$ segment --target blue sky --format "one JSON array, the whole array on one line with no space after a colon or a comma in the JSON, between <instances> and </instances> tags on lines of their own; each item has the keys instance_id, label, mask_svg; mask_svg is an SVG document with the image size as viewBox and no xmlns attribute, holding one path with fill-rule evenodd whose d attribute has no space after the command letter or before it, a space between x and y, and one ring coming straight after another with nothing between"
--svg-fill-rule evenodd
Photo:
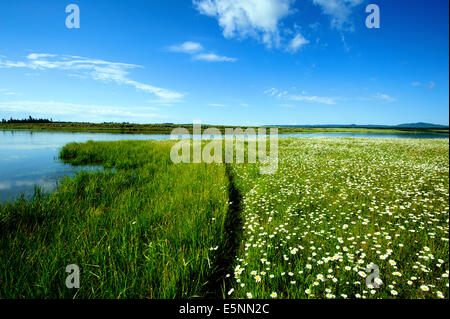
<instances>
[{"instance_id":1,"label":"blue sky","mask_svg":"<svg viewBox=\"0 0 450 319\"><path fill-rule=\"evenodd\" d=\"M228 125L335 124L395 124L424 121L448 125L449 111L449 9L447 0L217 0L95 0L48 0L32 1L0 1L0 118L35 116L67 121L157 123L191 123L196 119L204 123ZM366 6L372 2L380 7L380 29L366 29ZM66 5L77 4L80 10L80 29L66 28Z\"/></svg>"}]
</instances>

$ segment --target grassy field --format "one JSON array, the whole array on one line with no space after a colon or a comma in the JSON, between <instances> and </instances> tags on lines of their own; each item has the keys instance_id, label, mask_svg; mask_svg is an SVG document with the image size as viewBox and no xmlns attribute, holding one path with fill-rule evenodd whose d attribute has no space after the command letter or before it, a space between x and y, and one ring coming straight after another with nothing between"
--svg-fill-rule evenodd
<instances>
[{"instance_id":1,"label":"grassy field","mask_svg":"<svg viewBox=\"0 0 450 319\"><path fill-rule=\"evenodd\" d=\"M60 153L64 160L75 165L93 164L105 166L105 170L84 172L63 180L55 193L45 197L38 190L33 201L20 200L0 207L0 298L190 298L197 297L254 298L449 298L449 141L444 140L322 138L302 139L284 138L280 140L278 171L273 175L261 175L257 164L173 164L169 157L172 141L156 142L146 141L98 142L66 145ZM65 287L65 266L77 263L81 269L81 288L73 291ZM379 267L381 284L379 289L366 287L367 265L372 263Z\"/></svg>"},{"instance_id":2,"label":"grassy field","mask_svg":"<svg viewBox=\"0 0 450 319\"><path fill-rule=\"evenodd\" d=\"M281 139L279 169L275 175L259 175L257 165L233 165L234 180L243 197L243 209L242 213L244 233L240 252L235 261L235 272L228 275L234 280L227 290L230 297L241 298L449 298L449 140L324 139ZM367 267L370 263L378 266L381 286L377 289L366 287Z\"/></svg>"},{"instance_id":3,"label":"grassy field","mask_svg":"<svg viewBox=\"0 0 450 319\"><path fill-rule=\"evenodd\" d=\"M216 251L210 247L226 246L225 235L228 206L228 181L224 166L199 164L185 165L173 165L169 157L171 142L125 142L89 142L85 144L69 144L61 151L61 157L74 164L96 164L106 166L106 170L94 172L83 172L62 181L57 191L48 197L43 197L38 193L31 202L21 200L0 207L0 298L186 298L208 295L210 287L206 283L220 271ZM81 289L71 289L65 288L65 267L69 264L78 264L81 270Z\"/></svg>"}]
</instances>

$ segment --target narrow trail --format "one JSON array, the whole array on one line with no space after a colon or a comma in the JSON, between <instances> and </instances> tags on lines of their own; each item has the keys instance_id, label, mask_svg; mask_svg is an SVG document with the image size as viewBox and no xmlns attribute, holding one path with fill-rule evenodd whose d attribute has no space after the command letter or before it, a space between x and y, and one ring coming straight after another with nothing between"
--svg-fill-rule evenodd
<instances>
[{"instance_id":1,"label":"narrow trail","mask_svg":"<svg viewBox=\"0 0 450 319\"><path fill-rule=\"evenodd\" d=\"M225 222L225 237L224 244L217 251L218 260L217 258L215 261L216 268L205 286L205 298L223 299L225 286L230 287L230 282L233 277L225 278L226 274L233 274L233 265L242 237L242 219L241 214L242 210L241 195L235 186L233 174L229 165L226 165L226 174L229 180L228 195L230 203Z\"/></svg>"}]
</instances>

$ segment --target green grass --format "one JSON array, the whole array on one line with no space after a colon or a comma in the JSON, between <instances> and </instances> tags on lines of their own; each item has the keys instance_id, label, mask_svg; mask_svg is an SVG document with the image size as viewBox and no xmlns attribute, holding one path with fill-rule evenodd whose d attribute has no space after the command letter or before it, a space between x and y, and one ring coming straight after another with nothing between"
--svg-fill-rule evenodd
<instances>
[{"instance_id":1,"label":"green grass","mask_svg":"<svg viewBox=\"0 0 450 319\"><path fill-rule=\"evenodd\" d=\"M260 175L259 164L173 164L169 157L172 142L135 141L72 143L64 147L60 157L75 165L103 165L104 170L83 172L62 181L55 193L44 197L38 190L32 201L22 199L0 207L0 298L190 298L195 297L272 298L306 298L449 298L449 140L318 138L306 139L282 138L279 149L279 170L273 175ZM65 266L77 263L81 268L81 289L73 290L65 288ZM378 290L365 285L366 267L371 262L379 267L382 284Z\"/></svg>"},{"instance_id":2,"label":"green grass","mask_svg":"<svg viewBox=\"0 0 450 319\"><path fill-rule=\"evenodd\" d=\"M74 164L93 164L104 165L108 170L78 173L74 178L65 178L55 193L47 197L41 196L39 192L31 202L20 200L0 207L0 298L184 298L207 295L206 284L220 266L215 264L217 254L209 248L224 245L225 236L224 232L228 207L228 183L223 166L199 164L173 165L169 157L171 142L123 142L89 142L85 144L69 144L61 151L61 157ZM78 264L81 269L81 289L73 290L65 288L65 267L69 264Z\"/></svg>"},{"instance_id":3,"label":"green grass","mask_svg":"<svg viewBox=\"0 0 450 319\"><path fill-rule=\"evenodd\" d=\"M240 251L234 262L235 272L230 274L234 281L226 288L232 298L238 298L389 298L449 298L449 140L336 139L320 138L316 139L280 139L280 161L278 171L273 175L259 175L258 165L233 165L234 182L244 198L242 215L244 232ZM372 263L379 267L382 284L378 290L366 287L367 266Z\"/></svg>"}]
</instances>

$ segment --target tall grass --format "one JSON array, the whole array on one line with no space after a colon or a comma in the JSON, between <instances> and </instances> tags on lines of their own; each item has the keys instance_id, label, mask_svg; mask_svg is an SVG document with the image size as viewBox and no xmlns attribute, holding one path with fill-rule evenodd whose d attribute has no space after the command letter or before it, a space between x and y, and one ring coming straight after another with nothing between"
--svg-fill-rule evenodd
<instances>
[{"instance_id":1,"label":"tall grass","mask_svg":"<svg viewBox=\"0 0 450 319\"><path fill-rule=\"evenodd\" d=\"M0 207L0 298L188 298L207 294L206 283L217 269L215 247L222 245L225 238L224 228L228 207L228 183L223 166L199 164L172 164L169 157L171 142L131 141L117 142L90 142L83 144L69 144L62 149L61 158L76 165L89 164L104 165L105 170L92 172L82 171L72 178L67 178L62 181L56 192L46 197L39 193L30 201L20 200ZM65 285L65 267L69 264L77 264L81 269L81 289L68 289Z\"/></svg>"}]
</instances>

